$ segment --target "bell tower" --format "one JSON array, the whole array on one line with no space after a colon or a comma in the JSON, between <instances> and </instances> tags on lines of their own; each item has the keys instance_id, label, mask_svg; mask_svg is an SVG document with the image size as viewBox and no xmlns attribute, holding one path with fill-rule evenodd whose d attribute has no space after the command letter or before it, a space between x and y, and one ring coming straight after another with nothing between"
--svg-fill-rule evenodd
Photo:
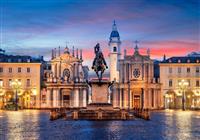
<instances>
[{"instance_id":1,"label":"bell tower","mask_svg":"<svg viewBox=\"0 0 200 140\"><path fill-rule=\"evenodd\" d=\"M120 37L117 29L117 26L114 20L112 27L112 31L110 35L109 42L108 44L110 48L109 58L110 62L110 81L112 81L116 80L116 82L119 82L119 60L121 57L120 45L121 45Z\"/></svg>"}]
</instances>

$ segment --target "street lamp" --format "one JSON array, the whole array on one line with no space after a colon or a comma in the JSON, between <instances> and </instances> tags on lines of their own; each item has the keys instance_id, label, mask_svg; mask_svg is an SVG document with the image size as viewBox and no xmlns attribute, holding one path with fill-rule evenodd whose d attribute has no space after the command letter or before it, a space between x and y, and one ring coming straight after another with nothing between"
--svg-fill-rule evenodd
<instances>
[{"instance_id":1,"label":"street lamp","mask_svg":"<svg viewBox=\"0 0 200 140\"><path fill-rule=\"evenodd\" d=\"M15 107L15 111L19 110L18 109L18 91L21 87L21 82L20 81L16 79L17 80L12 81L11 86L12 84L12 87L15 91L15 103L16 103Z\"/></svg>"},{"instance_id":2,"label":"street lamp","mask_svg":"<svg viewBox=\"0 0 200 140\"><path fill-rule=\"evenodd\" d=\"M2 107L4 107L4 96L3 85L0 81L0 97L2 97Z\"/></svg>"},{"instance_id":3,"label":"street lamp","mask_svg":"<svg viewBox=\"0 0 200 140\"><path fill-rule=\"evenodd\" d=\"M184 80L181 80L178 84L180 88L182 91L182 109L184 112L185 108L185 92L189 84L188 82L183 79Z\"/></svg>"}]
</instances>

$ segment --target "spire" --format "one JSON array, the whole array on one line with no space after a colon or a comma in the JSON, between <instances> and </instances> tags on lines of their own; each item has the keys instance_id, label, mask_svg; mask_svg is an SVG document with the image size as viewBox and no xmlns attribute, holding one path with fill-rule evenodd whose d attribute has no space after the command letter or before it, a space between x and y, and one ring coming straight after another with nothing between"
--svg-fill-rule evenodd
<instances>
[{"instance_id":1,"label":"spire","mask_svg":"<svg viewBox=\"0 0 200 140\"><path fill-rule=\"evenodd\" d=\"M69 49L67 45L66 46L64 50L64 54L69 54L69 52L70 54Z\"/></svg>"},{"instance_id":2,"label":"spire","mask_svg":"<svg viewBox=\"0 0 200 140\"><path fill-rule=\"evenodd\" d=\"M139 49L138 46L139 41L136 40L135 43L136 45L134 49L135 49L135 50L134 54L138 53L137 54L139 53L138 50Z\"/></svg>"},{"instance_id":3,"label":"spire","mask_svg":"<svg viewBox=\"0 0 200 140\"><path fill-rule=\"evenodd\" d=\"M115 20L113 22L112 31L117 31L117 26Z\"/></svg>"},{"instance_id":4,"label":"spire","mask_svg":"<svg viewBox=\"0 0 200 140\"><path fill-rule=\"evenodd\" d=\"M75 56L74 51L74 47L73 45L72 52L72 56L74 57Z\"/></svg>"},{"instance_id":5,"label":"spire","mask_svg":"<svg viewBox=\"0 0 200 140\"><path fill-rule=\"evenodd\" d=\"M164 62L166 59L166 55L164 53L163 60Z\"/></svg>"},{"instance_id":6,"label":"spire","mask_svg":"<svg viewBox=\"0 0 200 140\"><path fill-rule=\"evenodd\" d=\"M125 57L127 53L126 49L124 49L124 57Z\"/></svg>"},{"instance_id":7,"label":"spire","mask_svg":"<svg viewBox=\"0 0 200 140\"><path fill-rule=\"evenodd\" d=\"M80 58L78 56L78 49L77 47L76 54L76 58Z\"/></svg>"},{"instance_id":8,"label":"spire","mask_svg":"<svg viewBox=\"0 0 200 140\"><path fill-rule=\"evenodd\" d=\"M148 47L147 52L148 57L150 57L150 49Z\"/></svg>"},{"instance_id":9,"label":"spire","mask_svg":"<svg viewBox=\"0 0 200 140\"><path fill-rule=\"evenodd\" d=\"M56 48L54 48L54 58L56 58Z\"/></svg>"},{"instance_id":10,"label":"spire","mask_svg":"<svg viewBox=\"0 0 200 140\"><path fill-rule=\"evenodd\" d=\"M53 60L54 58L54 49L52 49L52 56L51 56Z\"/></svg>"},{"instance_id":11,"label":"spire","mask_svg":"<svg viewBox=\"0 0 200 140\"><path fill-rule=\"evenodd\" d=\"M82 49L80 49L80 58L82 61Z\"/></svg>"},{"instance_id":12,"label":"spire","mask_svg":"<svg viewBox=\"0 0 200 140\"><path fill-rule=\"evenodd\" d=\"M59 57L61 53L60 52L60 45L59 48L58 47L59 50L58 52L59 54L58 53Z\"/></svg>"}]
</instances>

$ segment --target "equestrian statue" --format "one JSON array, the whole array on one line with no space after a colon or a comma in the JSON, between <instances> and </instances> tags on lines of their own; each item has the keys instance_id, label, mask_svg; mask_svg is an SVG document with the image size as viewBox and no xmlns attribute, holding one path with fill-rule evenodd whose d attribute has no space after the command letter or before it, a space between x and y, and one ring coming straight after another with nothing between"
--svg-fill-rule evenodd
<instances>
[{"instance_id":1,"label":"equestrian statue","mask_svg":"<svg viewBox=\"0 0 200 140\"><path fill-rule=\"evenodd\" d=\"M104 58L103 54L101 50L100 45L98 42L97 44L94 48L95 57L93 61L92 69L94 69L94 71L95 71L99 81L100 83L102 79L102 74L104 73L105 69L109 68L108 67ZM99 73L100 71L100 75Z\"/></svg>"}]
</instances>

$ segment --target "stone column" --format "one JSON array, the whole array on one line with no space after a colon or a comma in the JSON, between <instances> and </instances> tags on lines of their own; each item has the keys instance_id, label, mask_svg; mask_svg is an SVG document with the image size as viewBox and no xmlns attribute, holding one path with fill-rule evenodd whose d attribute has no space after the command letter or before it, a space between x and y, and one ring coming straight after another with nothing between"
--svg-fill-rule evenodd
<instances>
[{"instance_id":1,"label":"stone column","mask_svg":"<svg viewBox=\"0 0 200 140\"><path fill-rule=\"evenodd\" d=\"M74 107L79 107L79 91L80 90L76 89L74 91Z\"/></svg>"},{"instance_id":2,"label":"stone column","mask_svg":"<svg viewBox=\"0 0 200 140\"><path fill-rule=\"evenodd\" d=\"M143 93L144 99L143 97L144 101L144 106L142 107L147 108L147 95L146 97L147 92L145 88L144 88L143 92L145 93Z\"/></svg>"},{"instance_id":3,"label":"stone column","mask_svg":"<svg viewBox=\"0 0 200 140\"><path fill-rule=\"evenodd\" d=\"M57 107L57 90L55 89L53 89L53 106L54 108Z\"/></svg>"},{"instance_id":4,"label":"stone column","mask_svg":"<svg viewBox=\"0 0 200 140\"><path fill-rule=\"evenodd\" d=\"M60 107L61 107L60 92L60 89L57 89L57 106Z\"/></svg>"},{"instance_id":5,"label":"stone column","mask_svg":"<svg viewBox=\"0 0 200 140\"><path fill-rule=\"evenodd\" d=\"M116 87L117 86L113 85L112 95L113 99L113 106L114 108L117 107L117 92Z\"/></svg>"},{"instance_id":6,"label":"stone column","mask_svg":"<svg viewBox=\"0 0 200 140\"><path fill-rule=\"evenodd\" d=\"M129 108L132 108L132 93L130 89L129 90L129 95L130 93L129 97L130 95L129 100Z\"/></svg>"},{"instance_id":7,"label":"stone column","mask_svg":"<svg viewBox=\"0 0 200 140\"><path fill-rule=\"evenodd\" d=\"M46 108L51 108L51 89L47 89L46 98Z\"/></svg>"},{"instance_id":8,"label":"stone column","mask_svg":"<svg viewBox=\"0 0 200 140\"><path fill-rule=\"evenodd\" d=\"M154 107L157 108L158 106L158 100L157 102L158 97L157 99L158 93L156 89L154 91Z\"/></svg>"},{"instance_id":9,"label":"stone column","mask_svg":"<svg viewBox=\"0 0 200 140\"><path fill-rule=\"evenodd\" d=\"M148 89L148 107L150 110L151 106L151 89Z\"/></svg>"},{"instance_id":10,"label":"stone column","mask_svg":"<svg viewBox=\"0 0 200 140\"><path fill-rule=\"evenodd\" d=\"M85 89L83 89L83 107L87 107L87 90Z\"/></svg>"},{"instance_id":11,"label":"stone column","mask_svg":"<svg viewBox=\"0 0 200 140\"><path fill-rule=\"evenodd\" d=\"M122 93L120 88L119 93L119 107L122 108Z\"/></svg>"}]
</instances>

